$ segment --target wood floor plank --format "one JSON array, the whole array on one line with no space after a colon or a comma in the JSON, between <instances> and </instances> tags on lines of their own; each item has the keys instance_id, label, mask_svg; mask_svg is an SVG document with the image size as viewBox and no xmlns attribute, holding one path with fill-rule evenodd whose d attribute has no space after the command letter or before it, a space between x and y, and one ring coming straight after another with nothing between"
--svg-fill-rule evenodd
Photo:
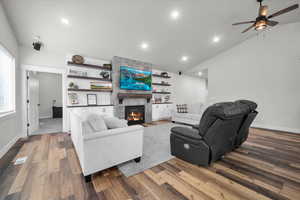
<instances>
[{"instance_id":1,"label":"wood floor plank","mask_svg":"<svg viewBox=\"0 0 300 200\"><path fill-rule=\"evenodd\" d=\"M127 199L140 200L153 200L168 199L175 200L198 199L237 200L241 199L258 200L274 199L279 200L298 200L300 195L300 135L281 132L257 129L251 129L248 140L238 149L228 154L221 160L206 168L197 166L175 158L130 177L126 177L115 167L97 173L92 176L92 182L86 184L84 180L78 158L69 134L61 133L32 136L27 139L19 141L0 161L0 200L18 199L43 200L119 200ZM17 166L13 165L13 161L24 156L28 157L25 163ZM146 126L154 126L154 123Z\"/></svg>"}]
</instances>

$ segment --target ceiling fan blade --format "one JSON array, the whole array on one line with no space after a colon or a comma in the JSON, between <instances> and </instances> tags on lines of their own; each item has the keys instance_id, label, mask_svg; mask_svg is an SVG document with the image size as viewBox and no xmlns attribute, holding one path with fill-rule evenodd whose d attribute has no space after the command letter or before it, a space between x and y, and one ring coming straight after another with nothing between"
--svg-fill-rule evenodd
<instances>
[{"instance_id":1,"label":"ceiling fan blade","mask_svg":"<svg viewBox=\"0 0 300 200\"><path fill-rule=\"evenodd\" d=\"M267 21L267 25L271 26L275 26L280 22L269 20Z\"/></svg>"},{"instance_id":2,"label":"ceiling fan blade","mask_svg":"<svg viewBox=\"0 0 300 200\"><path fill-rule=\"evenodd\" d=\"M284 9L281 10L269 16L268 19L281 15L296 9L299 8L299 4L294 4L296 5L293 5Z\"/></svg>"},{"instance_id":3,"label":"ceiling fan blade","mask_svg":"<svg viewBox=\"0 0 300 200\"><path fill-rule=\"evenodd\" d=\"M264 5L266 6L260 6L259 11L259 16L267 16L268 12L268 6Z\"/></svg>"},{"instance_id":4,"label":"ceiling fan blade","mask_svg":"<svg viewBox=\"0 0 300 200\"><path fill-rule=\"evenodd\" d=\"M231 24L234 25L240 25L244 24L255 23L255 21L244 21L246 22L242 22Z\"/></svg>"},{"instance_id":5,"label":"ceiling fan blade","mask_svg":"<svg viewBox=\"0 0 300 200\"><path fill-rule=\"evenodd\" d=\"M244 33L248 31L254 27L255 27L255 24L252 25L243 31L242 33Z\"/></svg>"}]
</instances>

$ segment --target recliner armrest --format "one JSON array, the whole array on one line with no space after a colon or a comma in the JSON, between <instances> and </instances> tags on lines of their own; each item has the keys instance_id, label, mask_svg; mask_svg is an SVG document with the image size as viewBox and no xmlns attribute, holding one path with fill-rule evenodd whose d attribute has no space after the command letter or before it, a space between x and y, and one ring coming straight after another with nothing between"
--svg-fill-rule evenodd
<instances>
[{"instance_id":1,"label":"recliner armrest","mask_svg":"<svg viewBox=\"0 0 300 200\"><path fill-rule=\"evenodd\" d=\"M192 125L192 128L198 130L199 130L199 124L194 124L196 125Z\"/></svg>"},{"instance_id":2,"label":"recliner armrest","mask_svg":"<svg viewBox=\"0 0 300 200\"><path fill-rule=\"evenodd\" d=\"M201 140L202 138L203 137L199 135L199 131L195 129L184 127L173 127L171 130L171 132L177 135L178 135L189 138L195 140Z\"/></svg>"}]
</instances>

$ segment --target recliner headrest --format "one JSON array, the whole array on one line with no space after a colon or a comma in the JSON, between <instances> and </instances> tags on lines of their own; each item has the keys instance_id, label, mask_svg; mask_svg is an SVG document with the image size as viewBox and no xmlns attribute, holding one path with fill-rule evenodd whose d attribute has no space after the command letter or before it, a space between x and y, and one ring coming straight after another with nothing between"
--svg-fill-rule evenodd
<instances>
[{"instance_id":1,"label":"recliner headrest","mask_svg":"<svg viewBox=\"0 0 300 200\"><path fill-rule=\"evenodd\" d=\"M199 127L200 135L204 135L207 131L210 126L219 118L220 119L230 119L239 118L249 114L250 113L257 107L256 103L246 100L238 100L240 101L232 102L227 102L217 103L213 105L208 107L203 114L200 123Z\"/></svg>"},{"instance_id":2,"label":"recliner headrest","mask_svg":"<svg viewBox=\"0 0 300 200\"><path fill-rule=\"evenodd\" d=\"M234 118L238 116L244 115L249 113L250 111L250 109L248 105L240 103L232 102L224 102L222 103L217 103L208 108L210 110L210 114L223 119Z\"/></svg>"},{"instance_id":3,"label":"recliner headrest","mask_svg":"<svg viewBox=\"0 0 300 200\"><path fill-rule=\"evenodd\" d=\"M238 100L234 102L236 103L240 103L248 105L248 107L249 107L251 111L253 111L257 108L257 104L255 102L247 100Z\"/></svg>"}]
</instances>

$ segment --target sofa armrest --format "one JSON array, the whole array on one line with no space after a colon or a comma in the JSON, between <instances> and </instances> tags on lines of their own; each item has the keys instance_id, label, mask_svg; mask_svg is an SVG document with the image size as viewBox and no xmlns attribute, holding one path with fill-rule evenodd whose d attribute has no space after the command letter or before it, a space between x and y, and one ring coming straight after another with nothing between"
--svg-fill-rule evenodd
<instances>
[{"instance_id":1,"label":"sofa armrest","mask_svg":"<svg viewBox=\"0 0 300 200\"><path fill-rule=\"evenodd\" d=\"M173 127L171 130L172 133L183 137L189 138L195 140L200 140L203 138L199 135L199 131L195 129L184 127Z\"/></svg>"},{"instance_id":2,"label":"sofa armrest","mask_svg":"<svg viewBox=\"0 0 300 200\"><path fill-rule=\"evenodd\" d=\"M84 138L82 138L86 141L89 140L98 139L96 138L110 137L115 135L124 134L131 132L138 131L143 131L144 129L144 127L140 125L133 125L135 126L130 126L122 128L109 129L104 131L92 133L90 134L84 135Z\"/></svg>"}]
</instances>

